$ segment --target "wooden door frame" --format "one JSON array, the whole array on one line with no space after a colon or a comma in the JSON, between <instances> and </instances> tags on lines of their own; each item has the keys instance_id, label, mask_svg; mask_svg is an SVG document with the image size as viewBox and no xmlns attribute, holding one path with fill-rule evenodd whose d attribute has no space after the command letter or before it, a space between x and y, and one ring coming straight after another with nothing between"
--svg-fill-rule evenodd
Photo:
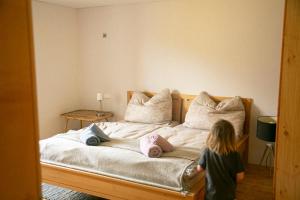
<instances>
[{"instance_id":1,"label":"wooden door frame","mask_svg":"<svg viewBox=\"0 0 300 200\"><path fill-rule=\"evenodd\" d=\"M0 96L1 116L0 125L1 129L0 152L2 152L0 169L1 173L1 182L0 187L1 199L23 199L33 200L41 198L40 184L41 180L39 160L38 142L39 138L38 131L38 126L37 105L34 60L31 5L31 0L1 0L0 3L0 66Z\"/></svg>"}]
</instances>

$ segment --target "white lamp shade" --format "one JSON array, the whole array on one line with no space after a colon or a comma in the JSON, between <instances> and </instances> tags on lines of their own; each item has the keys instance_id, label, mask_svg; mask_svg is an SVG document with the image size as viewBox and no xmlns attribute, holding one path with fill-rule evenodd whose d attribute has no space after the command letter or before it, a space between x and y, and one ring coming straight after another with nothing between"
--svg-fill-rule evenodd
<instances>
[{"instance_id":1,"label":"white lamp shade","mask_svg":"<svg viewBox=\"0 0 300 200\"><path fill-rule=\"evenodd\" d=\"M97 93L97 99L96 97L97 101L102 101L103 99L103 94L101 93Z\"/></svg>"}]
</instances>

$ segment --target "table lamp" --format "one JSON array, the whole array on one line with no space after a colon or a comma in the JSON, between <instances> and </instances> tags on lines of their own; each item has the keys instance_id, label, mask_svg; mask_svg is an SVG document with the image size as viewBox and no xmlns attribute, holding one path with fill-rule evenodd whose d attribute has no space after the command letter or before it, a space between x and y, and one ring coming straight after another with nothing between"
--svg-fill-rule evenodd
<instances>
[{"instance_id":1,"label":"table lamp","mask_svg":"<svg viewBox=\"0 0 300 200\"><path fill-rule=\"evenodd\" d=\"M266 141L266 146L263 154L260 161L260 166L265 158L266 158L266 166L268 166L268 158L272 157L273 161L274 159L274 144L276 136L276 124L277 118L273 116L261 116L257 118L257 128L256 137L262 140Z\"/></svg>"},{"instance_id":2,"label":"table lamp","mask_svg":"<svg viewBox=\"0 0 300 200\"><path fill-rule=\"evenodd\" d=\"M96 99L99 103L99 109L97 113L97 116L101 116L106 114L108 112L105 112L103 108L103 104L104 100L106 100L111 99L111 95L107 93L98 93L97 92Z\"/></svg>"},{"instance_id":3,"label":"table lamp","mask_svg":"<svg viewBox=\"0 0 300 200\"><path fill-rule=\"evenodd\" d=\"M98 116L101 116L103 113L103 107L102 103L103 99L103 94L101 93L97 93L97 94L96 98L99 103L99 109L97 113Z\"/></svg>"}]
</instances>

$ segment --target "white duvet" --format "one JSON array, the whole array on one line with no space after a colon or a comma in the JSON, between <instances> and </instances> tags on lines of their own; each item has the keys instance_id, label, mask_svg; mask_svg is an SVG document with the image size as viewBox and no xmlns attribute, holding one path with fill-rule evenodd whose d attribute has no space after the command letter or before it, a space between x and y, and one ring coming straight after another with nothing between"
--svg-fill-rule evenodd
<instances>
[{"instance_id":1,"label":"white duvet","mask_svg":"<svg viewBox=\"0 0 300 200\"><path fill-rule=\"evenodd\" d=\"M170 127L170 124L157 125L122 122L104 122L97 124L104 132L112 138L112 142L103 143L98 146L87 146L80 141L80 137L81 131L70 131L64 134L59 134L50 138L40 141L41 161L54 164L91 172L123 179L136 182L160 187L178 191L182 191L186 189L184 182L184 178L187 170L196 163L205 144L205 142L208 132L195 129L186 128L181 125L174 127ZM175 151L169 153L165 153L159 158L149 158L143 155L139 150L139 138L145 135L155 133L160 134L175 146Z\"/></svg>"}]
</instances>

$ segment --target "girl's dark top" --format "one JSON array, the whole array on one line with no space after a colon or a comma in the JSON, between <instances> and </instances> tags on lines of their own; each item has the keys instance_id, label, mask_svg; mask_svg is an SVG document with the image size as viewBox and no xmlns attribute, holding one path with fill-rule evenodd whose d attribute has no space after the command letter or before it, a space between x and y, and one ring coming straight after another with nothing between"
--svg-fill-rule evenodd
<instances>
[{"instance_id":1,"label":"girl's dark top","mask_svg":"<svg viewBox=\"0 0 300 200\"><path fill-rule=\"evenodd\" d=\"M201 159L199 160L199 164L202 168L206 170L206 174L205 200L231 200L235 199L236 185L237 185L236 180L236 174L244 171L244 167L241 161L240 156L238 152L232 152L228 154L224 155L220 155L206 148L203 153Z\"/></svg>"}]
</instances>

